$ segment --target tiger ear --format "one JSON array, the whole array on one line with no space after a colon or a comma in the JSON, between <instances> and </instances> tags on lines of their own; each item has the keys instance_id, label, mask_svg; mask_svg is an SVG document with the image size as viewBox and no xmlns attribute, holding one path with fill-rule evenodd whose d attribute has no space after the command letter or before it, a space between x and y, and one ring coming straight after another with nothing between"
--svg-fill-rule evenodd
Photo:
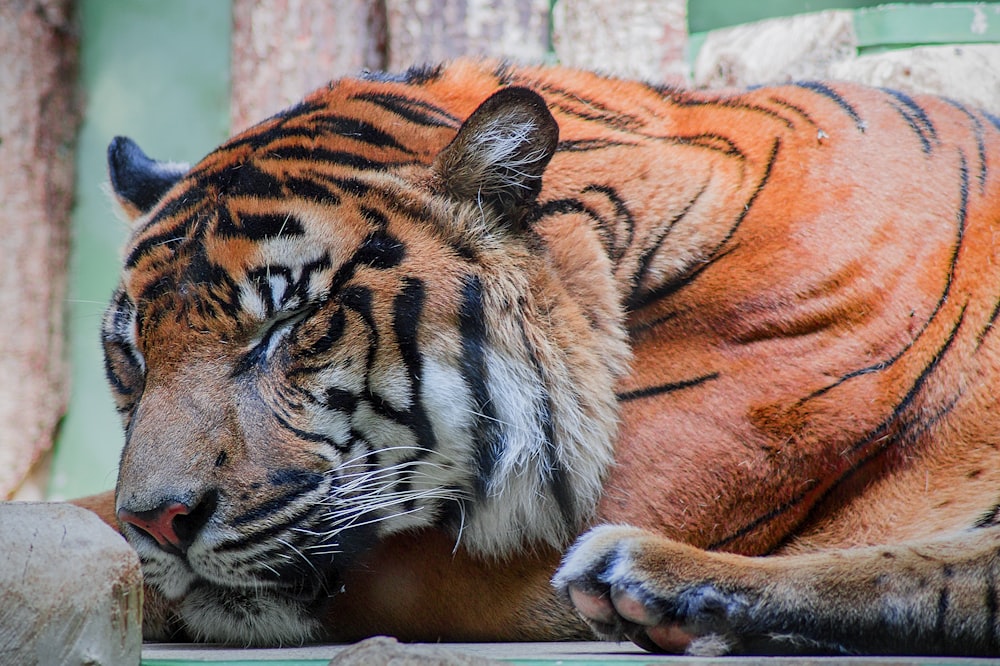
<instances>
[{"instance_id":1,"label":"tiger ear","mask_svg":"<svg viewBox=\"0 0 1000 666\"><path fill-rule=\"evenodd\" d=\"M148 157L134 141L126 137L117 136L109 144L107 155L110 180L116 198L130 219L134 219L148 212L172 186L184 176L190 168L187 164L156 161Z\"/></svg>"},{"instance_id":2,"label":"tiger ear","mask_svg":"<svg viewBox=\"0 0 1000 666\"><path fill-rule=\"evenodd\" d=\"M529 89L521 87L507 87L495 93L480 105L460 128L458 133L436 158L433 167L443 190L453 198L490 207L508 221L517 221L525 206L534 201L541 189L542 175L554 153L558 142L559 128L541 96Z\"/></svg>"}]
</instances>

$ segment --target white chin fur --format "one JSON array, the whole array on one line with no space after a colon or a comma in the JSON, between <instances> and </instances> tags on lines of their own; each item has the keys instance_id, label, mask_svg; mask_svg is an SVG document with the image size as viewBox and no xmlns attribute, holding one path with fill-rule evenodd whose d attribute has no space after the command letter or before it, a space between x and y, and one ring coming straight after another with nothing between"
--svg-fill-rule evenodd
<instances>
[{"instance_id":1,"label":"white chin fur","mask_svg":"<svg viewBox=\"0 0 1000 666\"><path fill-rule=\"evenodd\" d=\"M319 635L320 627L316 619L310 617L300 603L262 590L251 590L243 591L206 586L194 590L183 600L178 613L189 631L193 632L198 640L245 646L263 645L272 646L300 645L314 639Z\"/></svg>"}]
</instances>

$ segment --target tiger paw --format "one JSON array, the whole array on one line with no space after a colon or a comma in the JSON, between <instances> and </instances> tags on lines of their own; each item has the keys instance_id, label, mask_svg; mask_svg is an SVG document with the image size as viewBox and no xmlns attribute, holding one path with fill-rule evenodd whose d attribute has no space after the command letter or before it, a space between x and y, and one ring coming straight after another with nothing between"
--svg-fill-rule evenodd
<instances>
[{"instance_id":1,"label":"tiger paw","mask_svg":"<svg viewBox=\"0 0 1000 666\"><path fill-rule=\"evenodd\" d=\"M744 594L723 588L708 575L710 554L635 528L618 526L602 526L589 531L569 550L552 582L564 600L572 604L599 637L611 640L628 639L647 650L713 656L739 651L740 642L735 627L745 623L750 603Z\"/></svg>"}]
</instances>

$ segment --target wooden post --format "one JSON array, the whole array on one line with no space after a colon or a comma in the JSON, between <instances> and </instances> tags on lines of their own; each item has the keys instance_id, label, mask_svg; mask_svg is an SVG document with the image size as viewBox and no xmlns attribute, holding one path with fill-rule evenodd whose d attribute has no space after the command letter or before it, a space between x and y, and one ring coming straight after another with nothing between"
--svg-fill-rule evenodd
<instances>
[{"instance_id":1,"label":"wooden post","mask_svg":"<svg viewBox=\"0 0 1000 666\"><path fill-rule=\"evenodd\" d=\"M658 83L684 85L688 78L688 69L684 59L687 40L686 0L621 0L614 2L603 0L556 0L553 13L553 46L559 61L565 65Z\"/></svg>"},{"instance_id":2,"label":"wooden post","mask_svg":"<svg viewBox=\"0 0 1000 666\"><path fill-rule=\"evenodd\" d=\"M64 329L70 210L73 190L74 143L79 115L76 97L77 37L72 26L70 4L67 0L10 0L0 3L0 50L4 61L0 73L0 295L0 499L13 497L50 449L67 401ZM39 497L42 491L23 489L20 496Z\"/></svg>"},{"instance_id":3,"label":"wooden post","mask_svg":"<svg viewBox=\"0 0 1000 666\"><path fill-rule=\"evenodd\" d=\"M511 59L515 62L536 63L545 61L549 51L549 0L429 0L417 3L405 0L385 0L387 19L387 68L391 71L401 71L412 65L432 64L464 55Z\"/></svg>"},{"instance_id":4,"label":"wooden post","mask_svg":"<svg viewBox=\"0 0 1000 666\"><path fill-rule=\"evenodd\" d=\"M307 0L233 0L232 63L232 97L231 126L234 133L277 112L300 99L308 92L332 79L366 69L383 69L385 34L383 4L374 0L339 0L335 3L315 2Z\"/></svg>"}]
</instances>

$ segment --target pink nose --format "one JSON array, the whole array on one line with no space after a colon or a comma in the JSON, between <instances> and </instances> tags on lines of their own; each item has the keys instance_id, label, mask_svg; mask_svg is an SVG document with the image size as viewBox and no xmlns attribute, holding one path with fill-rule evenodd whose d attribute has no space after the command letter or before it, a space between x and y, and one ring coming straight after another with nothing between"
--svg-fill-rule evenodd
<instances>
[{"instance_id":1,"label":"pink nose","mask_svg":"<svg viewBox=\"0 0 1000 666\"><path fill-rule=\"evenodd\" d=\"M176 531L175 518L191 514L191 508L184 503L173 501L149 511L133 512L123 508L118 511L117 516L122 522L131 524L147 533L155 539L160 546L166 550L181 551L186 550L186 545Z\"/></svg>"}]
</instances>

